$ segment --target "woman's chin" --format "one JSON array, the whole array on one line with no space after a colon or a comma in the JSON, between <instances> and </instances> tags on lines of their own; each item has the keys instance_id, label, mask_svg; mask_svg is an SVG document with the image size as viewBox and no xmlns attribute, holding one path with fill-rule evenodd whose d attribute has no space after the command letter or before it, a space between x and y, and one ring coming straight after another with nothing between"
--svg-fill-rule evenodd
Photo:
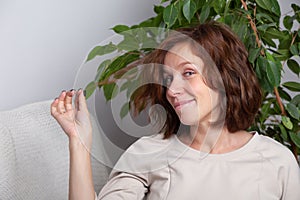
<instances>
[{"instance_id":1,"label":"woman's chin","mask_svg":"<svg viewBox=\"0 0 300 200\"><path fill-rule=\"evenodd\" d=\"M194 126L199 124L199 117L198 117L195 115L191 115L187 116L183 115L178 115L181 123L188 126Z\"/></svg>"}]
</instances>

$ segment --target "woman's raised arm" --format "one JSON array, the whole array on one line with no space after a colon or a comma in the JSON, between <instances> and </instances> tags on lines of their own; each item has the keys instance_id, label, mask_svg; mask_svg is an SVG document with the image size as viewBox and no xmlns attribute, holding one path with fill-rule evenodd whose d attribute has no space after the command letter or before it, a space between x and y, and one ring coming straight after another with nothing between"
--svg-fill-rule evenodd
<instances>
[{"instance_id":1,"label":"woman's raised arm","mask_svg":"<svg viewBox=\"0 0 300 200\"><path fill-rule=\"evenodd\" d=\"M69 200L83 200L81 199L90 200L95 200L95 195L92 177L92 172L90 156L90 152L92 141L92 128L88 110L87 107L85 98L82 89L77 91L73 90L67 91L62 91L58 98L55 99L51 105L51 115L55 118L69 138L70 161L69 184ZM75 98L74 106L72 102L74 96Z\"/></svg>"}]
</instances>

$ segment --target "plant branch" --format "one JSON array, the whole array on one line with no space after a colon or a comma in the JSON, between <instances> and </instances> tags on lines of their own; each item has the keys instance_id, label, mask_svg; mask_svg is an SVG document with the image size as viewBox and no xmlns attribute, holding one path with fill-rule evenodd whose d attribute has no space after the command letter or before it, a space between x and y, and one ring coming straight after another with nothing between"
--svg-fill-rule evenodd
<instances>
[{"instance_id":1,"label":"plant branch","mask_svg":"<svg viewBox=\"0 0 300 200\"><path fill-rule=\"evenodd\" d=\"M104 85L113 84L111 83L116 83L117 80L116 79L110 80L109 78L102 81L99 81L97 84L98 87L100 87Z\"/></svg>"},{"instance_id":2,"label":"plant branch","mask_svg":"<svg viewBox=\"0 0 300 200\"><path fill-rule=\"evenodd\" d=\"M251 27L254 32L256 42L259 48L260 46L261 48L261 43L259 39L256 26L254 22L249 14L247 14L247 19L249 20L250 24ZM241 0L242 3L245 10L248 11L248 8L246 2L243 0Z\"/></svg>"},{"instance_id":3,"label":"plant branch","mask_svg":"<svg viewBox=\"0 0 300 200\"><path fill-rule=\"evenodd\" d=\"M259 48L262 46L261 42L259 38L257 29L255 24L253 20L249 14L247 14L247 19L249 20L250 24L251 27L254 32L256 40L256 42ZM248 11L248 8L246 2L243 0L241 0L241 2L245 10ZM264 55L264 51L262 50L260 51L261 55ZM256 7L254 10L254 16L256 13Z\"/></svg>"},{"instance_id":4,"label":"plant branch","mask_svg":"<svg viewBox=\"0 0 300 200\"><path fill-rule=\"evenodd\" d=\"M278 91L277 87L274 87L274 91L276 98L277 104L278 102L281 111L281 115L286 116L286 112L284 107L280 96Z\"/></svg>"}]
</instances>

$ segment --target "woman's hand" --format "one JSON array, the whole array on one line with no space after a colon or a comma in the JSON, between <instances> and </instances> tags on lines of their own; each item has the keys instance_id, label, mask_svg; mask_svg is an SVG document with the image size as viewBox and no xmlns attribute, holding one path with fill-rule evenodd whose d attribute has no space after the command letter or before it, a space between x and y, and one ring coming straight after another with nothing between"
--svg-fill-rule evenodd
<instances>
[{"instance_id":1,"label":"woman's hand","mask_svg":"<svg viewBox=\"0 0 300 200\"><path fill-rule=\"evenodd\" d=\"M78 142L84 145L89 150L91 149L92 141L92 128L89 114L86 103L85 97L82 89L77 91L73 90L67 91L62 91L59 97L55 99L51 105L51 115L55 118L69 138L70 143L74 142L78 144ZM73 97L75 97L75 105L72 104Z\"/></svg>"}]
</instances>

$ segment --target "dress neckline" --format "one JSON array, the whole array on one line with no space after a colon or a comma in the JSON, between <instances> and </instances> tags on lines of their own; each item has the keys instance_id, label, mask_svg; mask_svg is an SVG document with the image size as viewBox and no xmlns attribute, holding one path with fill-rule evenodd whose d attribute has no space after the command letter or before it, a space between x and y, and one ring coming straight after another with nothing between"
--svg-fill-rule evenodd
<instances>
[{"instance_id":1,"label":"dress neckline","mask_svg":"<svg viewBox=\"0 0 300 200\"><path fill-rule=\"evenodd\" d=\"M187 153L194 155L201 158L212 159L218 159L216 160L224 159L228 159L233 158L242 154L244 155L245 153L254 148L258 140L260 135L256 132L251 132L253 135L250 139L249 141L239 148L235 150L229 152L217 154L212 154L208 152L204 152L200 150L197 150L185 144L179 139L177 135L174 134L174 138L175 142L178 146L181 149Z\"/></svg>"}]
</instances>

